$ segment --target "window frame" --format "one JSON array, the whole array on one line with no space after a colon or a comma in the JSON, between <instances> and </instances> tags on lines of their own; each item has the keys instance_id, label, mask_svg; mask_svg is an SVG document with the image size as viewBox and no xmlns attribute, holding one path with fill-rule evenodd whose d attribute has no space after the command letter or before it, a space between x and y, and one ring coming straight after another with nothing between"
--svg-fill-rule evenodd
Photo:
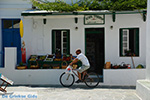
<instances>
[{"instance_id":1,"label":"window frame","mask_svg":"<svg viewBox=\"0 0 150 100\"><path fill-rule=\"evenodd\" d=\"M13 19L2 19L2 29L19 29L20 27L20 20L22 19L18 19L17 18ZM5 28L4 25L4 21L10 21L11 25L11 27L9 28ZM15 25L14 22L15 21L19 21L19 23L17 24L19 24L17 28L13 26Z\"/></svg>"},{"instance_id":2,"label":"window frame","mask_svg":"<svg viewBox=\"0 0 150 100\"><path fill-rule=\"evenodd\" d=\"M56 29L52 30L52 54L55 54L56 52L56 41L55 43L56 39L55 37L56 37L55 33L56 31L60 31L61 35L61 39L63 39L62 37L62 33L65 32L67 32L67 54L70 54L70 30L68 29L57 29L55 30ZM62 48L61 49L61 55L63 55ZM61 41L61 47L63 45L62 40Z\"/></svg>"},{"instance_id":3,"label":"window frame","mask_svg":"<svg viewBox=\"0 0 150 100\"><path fill-rule=\"evenodd\" d=\"M136 57L139 57L140 55L140 35L139 31L140 33L140 28L138 27L134 28L120 28L119 31L119 47L120 45L119 50L119 56L122 57L131 57L131 56L131 55L127 55L123 55L123 50L122 52L123 47L123 43L122 45L123 39L123 35L122 37L123 33L123 29L125 29L129 30L129 35L130 33L131 35L130 30L133 29L137 32L135 32L136 36L135 34L135 40L136 40L134 44L136 48L135 53L135 55L133 55L132 56ZM130 41L129 44L130 46Z\"/></svg>"}]
</instances>

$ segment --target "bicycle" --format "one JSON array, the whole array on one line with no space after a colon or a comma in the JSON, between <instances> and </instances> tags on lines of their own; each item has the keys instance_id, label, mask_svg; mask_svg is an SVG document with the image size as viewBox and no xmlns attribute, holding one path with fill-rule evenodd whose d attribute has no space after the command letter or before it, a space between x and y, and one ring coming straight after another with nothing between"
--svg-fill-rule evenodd
<instances>
[{"instance_id":1,"label":"bicycle","mask_svg":"<svg viewBox=\"0 0 150 100\"><path fill-rule=\"evenodd\" d=\"M75 80L75 75L78 79L78 75L74 72L78 70L74 69L73 69L68 66L66 69L66 71L69 69L67 68L71 68L68 70L72 70L70 72L64 72L60 75L60 79L59 80L62 86L66 87L70 87L74 84ZM86 84L86 86L87 86L91 88L95 88L99 83L100 82L100 78L99 78L98 74L94 73L96 72L91 72L89 73L86 71L83 72L82 80L80 80Z\"/></svg>"}]
</instances>

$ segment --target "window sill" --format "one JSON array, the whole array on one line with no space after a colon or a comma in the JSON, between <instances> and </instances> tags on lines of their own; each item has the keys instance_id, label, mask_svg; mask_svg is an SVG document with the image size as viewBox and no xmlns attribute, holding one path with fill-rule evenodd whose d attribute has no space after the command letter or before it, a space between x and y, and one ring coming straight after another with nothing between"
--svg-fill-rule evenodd
<instances>
[{"instance_id":1,"label":"window sill","mask_svg":"<svg viewBox=\"0 0 150 100\"><path fill-rule=\"evenodd\" d=\"M141 57L139 56L119 56L122 57Z\"/></svg>"}]
</instances>

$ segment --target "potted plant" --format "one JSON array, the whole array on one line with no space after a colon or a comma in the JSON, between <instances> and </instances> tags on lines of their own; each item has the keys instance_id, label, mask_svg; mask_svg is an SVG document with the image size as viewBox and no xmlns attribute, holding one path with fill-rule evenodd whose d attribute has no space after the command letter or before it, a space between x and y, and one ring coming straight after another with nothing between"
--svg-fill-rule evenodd
<instances>
[{"instance_id":1,"label":"potted plant","mask_svg":"<svg viewBox=\"0 0 150 100\"><path fill-rule=\"evenodd\" d=\"M25 64L22 62L21 61L17 67L17 69L26 69L27 68L26 64Z\"/></svg>"},{"instance_id":2,"label":"potted plant","mask_svg":"<svg viewBox=\"0 0 150 100\"><path fill-rule=\"evenodd\" d=\"M131 50L125 50L125 56L130 56L131 54Z\"/></svg>"}]
</instances>

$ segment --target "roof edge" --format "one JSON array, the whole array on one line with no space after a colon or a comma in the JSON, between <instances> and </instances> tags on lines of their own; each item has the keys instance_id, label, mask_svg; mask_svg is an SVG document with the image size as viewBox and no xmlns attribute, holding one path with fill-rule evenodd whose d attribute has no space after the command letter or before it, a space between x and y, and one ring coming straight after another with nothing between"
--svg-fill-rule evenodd
<instances>
[{"instance_id":1,"label":"roof edge","mask_svg":"<svg viewBox=\"0 0 150 100\"><path fill-rule=\"evenodd\" d=\"M115 14L113 13L118 14L136 14L145 12L148 10L141 10L127 11L113 11L103 10L93 11L95 10L87 11L80 11L68 12L64 12L52 11L38 10L32 10L34 11L30 10L28 11L23 11L21 14L21 16L43 16L58 15L93 15L106 14L104 15Z\"/></svg>"}]
</instances>

